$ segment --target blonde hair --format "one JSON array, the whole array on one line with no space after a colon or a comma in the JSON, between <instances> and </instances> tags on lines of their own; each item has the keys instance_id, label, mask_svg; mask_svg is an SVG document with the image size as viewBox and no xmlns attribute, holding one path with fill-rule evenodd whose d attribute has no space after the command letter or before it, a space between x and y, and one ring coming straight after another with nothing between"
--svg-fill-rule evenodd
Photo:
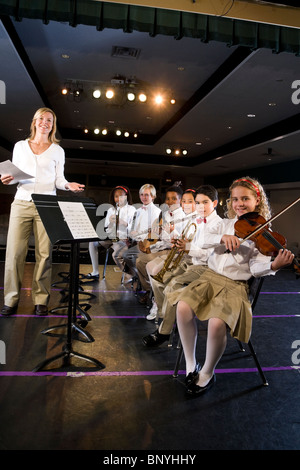
<instances>
[{"instance_id":1,"label":"blonde hair","mask_svg":"<svg viewBox=\"0 0 300 470\"><path fill-rule=\"evenodd\" d=\"M235 187L239 186L244 187L252 191L255 197L259 197L259 202L256 211L267 220L271 217L271 211L268 199L264 190L261 184L256 180L250 177L246 176L233 181L229 189L230 195L229 200L228 198L226 202L227 208L225 214L228 218L234 218L236 215L232 208L231 192Z\"/></svg>"},{"instance_id":2,"label":"blonde hair","mask_svg":"<svg viewBox=\"0 0 300 470\"><path fill-rule=\"evenodd\" d=\"M29 134L28 140L34 140L36 133L36 129L35 124L37 119L41 116L47 112L51 113L53 117L53 125L48 137L48 138L51 143L56 143L57 145L60 141L56 138L57 124L56 126L57 119L55 113L50 109L46 107L42 107L36 111L33 117L30 128L30 136Z\"/></svg>"},{"instance_id":3,"label":"blonde hair","mask_svg":"<svg viewBox=\"0 0 300 470\"><path fill-rule=\"evenodd\" d=\"M139 193L140 194L146 189L150 189L150 193L153 198L157 197L156 196L156 188L151 184L145 184L140 188Z\"/></svg>"}]
</instances>

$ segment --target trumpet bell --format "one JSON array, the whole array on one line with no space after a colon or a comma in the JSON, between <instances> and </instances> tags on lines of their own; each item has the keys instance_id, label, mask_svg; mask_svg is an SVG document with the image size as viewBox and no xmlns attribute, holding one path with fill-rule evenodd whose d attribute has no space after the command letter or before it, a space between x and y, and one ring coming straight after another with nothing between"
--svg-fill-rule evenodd
<instances>
[{"instance_id":1,"label":"trumpet bell","mask_svg":"<svg viewBox=\"0 0 300 470\"><path fill-rule=\"evenodd\" d=\"M179 252L178 247L177 249L176 244L170 251L165 261L163 268L155 275L150 275L153 279L163 284L163 277L167 271L171 271L178 266L184 254L184 251ZM194 228L192 234L187 238L190 243L194 237L197 230L197 227L195 223L189 223L183 231L181 235L183 239L188 232L190 228Z\"/></svg>"}]
</instances>

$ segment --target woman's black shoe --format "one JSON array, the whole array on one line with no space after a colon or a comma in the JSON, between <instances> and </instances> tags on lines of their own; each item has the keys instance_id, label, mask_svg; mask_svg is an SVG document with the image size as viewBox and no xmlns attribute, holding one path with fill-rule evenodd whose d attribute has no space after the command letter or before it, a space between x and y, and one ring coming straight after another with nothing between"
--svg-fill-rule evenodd
<instances>
[{"instance_id":1,"label":"woman's black shoe","mask_svg":"<svg viewBox=\"0 0 300 470\"><path fill-rule=\"evenodd\" d=\"M199 375L199 370L200 372L201 367L200 363L197 363L195 368L193 372L191 372L186 376L184 382L185 380L185 385L188 386L197 380Z\"/></svg>"},{"instance_id":2,"label":"woman's black shoe","mask_svg":"<svg viewBox=\"0 0 300 470\"><path fill-rule=\"evenodd\" d=\"M203 387L200 386L195 384L195 382L191 383L188 387L187 390L187 394L190 396L195 396L193 397L199 396L203 393L211 388L214 384L216 380L215 373L211 378L209 382Z\"/></svg>"}]
</instances>

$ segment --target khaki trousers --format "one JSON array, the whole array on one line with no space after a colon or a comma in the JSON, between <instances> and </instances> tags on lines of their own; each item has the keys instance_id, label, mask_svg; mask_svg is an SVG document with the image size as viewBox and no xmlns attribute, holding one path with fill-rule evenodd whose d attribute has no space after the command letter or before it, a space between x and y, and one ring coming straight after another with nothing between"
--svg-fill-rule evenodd
<instances>
[{"instance_id":1,"label":"khaki trousers","mask_svg":"<svg viewBox=\"0 0 300 470\"><path fill-rule=\"evenodd\" d=\"M32 298L34 305L47 305L50 297L52 267L51 250L51 243L34 203L15 199L11 206L11 210L9 224L7 240L5 268L4 283L4 301L5 305L12 307L18 304L20 297L20 293L28 247L29 240L32 230L35 238L35 257L36 261L33 275L32 286Z\"/></svg>"},{"instance_id":2,"label":"khaki trousers","mask_svg":"<svg viewBox=\"0 0 300 470\"><path fill-rule=\"evenodd\" d=\"M168 254L169 250L163 250L158 252L146 254L147 253L139 253L139 254L136 260L136 266L141 285L142 289L149 292L151 288L151 286L148 274L146 267L148 263L158 257Z\"/></svg>"}]
</instances>

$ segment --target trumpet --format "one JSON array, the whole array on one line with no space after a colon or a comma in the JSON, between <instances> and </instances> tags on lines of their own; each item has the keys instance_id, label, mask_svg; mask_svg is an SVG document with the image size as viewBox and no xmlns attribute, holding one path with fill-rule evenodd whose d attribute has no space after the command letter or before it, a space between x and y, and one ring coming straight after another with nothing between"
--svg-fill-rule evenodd
<instances>
[{"instance_id":1,"label":"trumpet","mask_svg":"<svg viewBox=\"0 0 300 470\"><path fill-rule=\"evenodd\" d=\"M165 261L162 269L155 275L151 276L152 278L161 283L163 282L163 278L166 272L172 271L173 269L177 268L182 259L183 255L184 255L184 251L179 251L179 249L175 244L170 251ZM189 223L184 229L181 234L181 240L185 239L186 235L193 226L194 229L187 239L188 243L192 241L196 233L197 229L197 225L194 223Z\"/></svg>"}]
</instances>

